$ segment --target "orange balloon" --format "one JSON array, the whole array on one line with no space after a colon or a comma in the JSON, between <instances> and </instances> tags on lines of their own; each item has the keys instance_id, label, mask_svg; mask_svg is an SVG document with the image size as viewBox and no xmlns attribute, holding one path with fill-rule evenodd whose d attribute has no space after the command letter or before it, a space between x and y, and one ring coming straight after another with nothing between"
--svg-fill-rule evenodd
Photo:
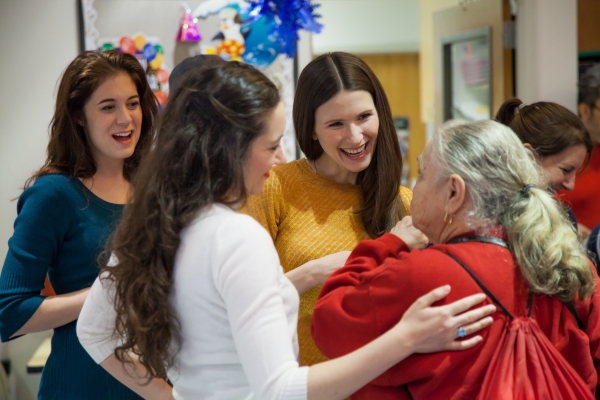
<instances>
[{"instance_id":1,"label":"orange balloon","mask_svg":"<svg viewBox=\"0 0 600 400\"><path fill-rule=\"evenodd\" d=\"M157 91L153 93L159 102L159 104L164 106L166 104L168 97L168 95L164 92L161 90L157 90Z\"/></svg>"},{"instance_id":2,"label":"orange balloon","mask_svg":"<svg viewBox=\"0 0 600 400\"><path fill-rule=\"evenodd\" d=\"M133 54L135 54L135 46L134 42L131 38L127 36L122 36L124 37L121 37L119 42L119 46L122 52Z\"/></svg>"},{"instance_id":3,"label":"orange balloon","mask_svg":"<svg viewBox=\"0 0 600 400\"><path fill-rule=\"evenodd\" d=\"M156 73L157 78L160 83L165 84L168 82L169 74L163 69L159 69Z\"/></svg>"}]
</instances>

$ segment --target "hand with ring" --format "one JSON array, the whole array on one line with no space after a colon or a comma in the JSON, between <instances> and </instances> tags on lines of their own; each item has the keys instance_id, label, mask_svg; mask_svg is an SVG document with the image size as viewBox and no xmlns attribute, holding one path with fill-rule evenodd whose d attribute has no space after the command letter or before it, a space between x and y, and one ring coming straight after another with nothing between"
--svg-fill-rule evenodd
<instances>
[{"instance_id":1,"label":"hand with ring","mask_svg":"<svg viewBox=\"0 0 600 400\"><path fill-rule=\"evenodd\" d=\"M474 346L482 341L482 337L478 335L462 340L456 340L477 332L491 325L493 321L491 315L496 311L496 307L492 304L472 309L471 308L482 302L487 298L484 294L472 295L446 305L433 307L431 305L447 296L451 288L447 285L430 292L416 300L405 313L398 326L404 325L414 352L423 353L452 350L463 350Z\"/></svg>"}]
</instances>

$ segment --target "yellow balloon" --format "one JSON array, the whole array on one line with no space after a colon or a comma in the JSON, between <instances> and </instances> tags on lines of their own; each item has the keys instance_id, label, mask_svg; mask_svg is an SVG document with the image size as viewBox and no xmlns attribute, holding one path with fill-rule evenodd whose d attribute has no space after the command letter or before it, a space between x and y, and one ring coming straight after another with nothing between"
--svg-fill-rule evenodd
<instances>
[{"instance_id":1,"label":"yellow balloon","mask_svg":"<svg viewBox=\"0 0 600 400\"><path fill-rule=\"evenodd\" d=\"M141 35L137 35L134 39L134 43L136 48L138 51L142 51L146 43L146 39L145 37Z\"/></svg>"},{"instance_id":2,"label":"yellow balloon","mask_svg":"<svg viewBox=\"0 0 600 400\"><path fill-rule=\"evenodd\" d=\"M162 64L163 62L163 55L159 53L157 53L155 58L151 61L149 63L150 67L155 70L158 70Z\"/></svg>"}]
</instances>

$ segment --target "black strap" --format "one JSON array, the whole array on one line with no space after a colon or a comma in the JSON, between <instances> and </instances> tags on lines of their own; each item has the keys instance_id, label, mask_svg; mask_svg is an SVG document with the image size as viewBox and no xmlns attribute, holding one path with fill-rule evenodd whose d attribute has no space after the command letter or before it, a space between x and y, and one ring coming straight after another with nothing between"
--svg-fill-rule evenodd
<instances>
[{"instance_id":1,"label":"black strap","mask_svg":"<svg viewBox=\"0 0 600 400\"><path fill-rule=\"evenodd\" d=\"M510 249L509 245L503 240L499 238L489 236L475 235L470 236L466 236L460 237L455 238L448 242L448 244L452 244L468 242L481 242L490 244L494 244L505 248Z\"/></svg>"},{"instance_id":2,"label":"black strap","mask_svg":"<svg viewBox=\"0 0 600 400\"><path fill-rule=\"evenodd\" d=\"M568 309L571 313L575 319L580 330L584 330L584 325L572 301L565 303Z\"/></svg>"},{"instance_id":3,"label":"black strap","mask_svg":"<svg viewBox=\"0 0 600 400\"><path fill-rule=\"evenodd\" d=\"M455 238L447 243L451 244L469 242L480 242L498 245L510 249L509 245L503 240L495 237L478 235L473 235L471 236L466 236ZM505 314L511 318L515 318L508 311L491 292L461 260L446 251L441 251L445 254L452 258L465 269L481 288L492 300L495 303L502 309ZM580 330L584 330L584 325L572 301L564 303L575 319ZM528 317L532 316L533 293L529 292L527 308L528 312Z\"/></svg>"},{"instance_id":4,"label":"black strap","mask_svg":"<svg viewBox=\"0 0 600 400\"><path fill-rule=\"evenodd\" d=\"M469 274L486 294L510 319L513 319L514 317L502 304L495 296L477 277L462 261L453 255L445 251L440 251L453 259Z\"/></svg>"}]
</instances>

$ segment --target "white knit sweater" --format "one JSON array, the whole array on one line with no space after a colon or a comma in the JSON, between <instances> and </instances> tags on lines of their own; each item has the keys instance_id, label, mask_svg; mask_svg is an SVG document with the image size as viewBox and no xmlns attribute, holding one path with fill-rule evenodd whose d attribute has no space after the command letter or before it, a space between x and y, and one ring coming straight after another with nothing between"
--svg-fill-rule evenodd
<instances>
[{"instance_id":1,"label":"white knit sweater","mask_svg":"<svg viewBox=\"0 0 600 400\"><path fill-rule=\"evenodd\" d=\"M303 400L307 398L308 367L299 367L297 360L298 350L296 332L298 308L298 294L293 285L284 275L271 237L253 218L238 213L223 205L213 205L181 233L181 243L176 256L173 289L169 299L181 327L182 347L176 357L177 367L167 372L174 385L174 398L179 399L235 400L248 399L278 399ZM120 340L111 336L116 314L111 300L115 289L106 281L96 280L85 303L78 321L77 334L83 346L98 364L111 355Z\"/></svg>"}]
</instances>

